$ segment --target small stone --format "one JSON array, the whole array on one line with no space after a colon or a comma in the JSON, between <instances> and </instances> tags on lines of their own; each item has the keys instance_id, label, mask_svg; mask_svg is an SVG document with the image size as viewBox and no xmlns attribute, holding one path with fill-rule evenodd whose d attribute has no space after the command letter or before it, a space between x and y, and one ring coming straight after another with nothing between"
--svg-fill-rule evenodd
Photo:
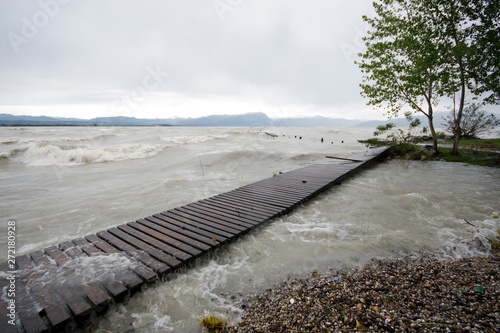
<instances>
[{"instance_id":1,"label":"small stone","mask_svg":"<svg viewBox=\"0 0 500 333\"><path fill-rule=\"evenodd\" d=\"M391 277L387 278L387 281L392 284L396 283L397 279L395 276L389 276Z\"/></svg>"},{"instance_id":2,"label":"small stone","mask_svg":"<svg viewBox=\"0 0 500 333\"><path fill-rule=\"evenodd\" d=\"M280 327L279 324L274 324L269 327L270 332L276 332L278 331Z\"/></svg>"},{"instance_id":3,"label":"small stone","mask_svg":"<svg viewBox=\"0 0 500 333\"><path fill-rule=\"evenodd\" d=\"M433 287L429 284L427 283L422 286L425 288L429 288Z\"/></svg>"},{"instance_id":4,"label":"small stone","mask_svg":"<svg viewBox=\"0 0 500 333\"><path fill-rule=\"evenodd\" d=\"M378 313L380 313L380 309L376 306L370 306L370 308L373 312Z\"/></svg>"},{"instance_id":5,"label":"small stone","mask_svg":"<svg viewBox=\"0 0 500 333\"><path fill-rule=\"evenodd\" d=\"M415 329L419 327L418 323L414 322L413 321L410 325L410 328Z\"/></svg>"}]
</instances>

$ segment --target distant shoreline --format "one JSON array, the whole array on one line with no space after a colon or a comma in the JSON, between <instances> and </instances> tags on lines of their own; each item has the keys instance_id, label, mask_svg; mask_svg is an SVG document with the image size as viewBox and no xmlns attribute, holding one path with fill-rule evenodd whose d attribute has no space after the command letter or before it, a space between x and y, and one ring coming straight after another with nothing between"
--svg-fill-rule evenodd
<instances>
[{"instance_id":1,"label":"distant shoreline","mask_svg":"<svg viewBox=\"0 0 500 333\"><path fill-rule=\"evenodd\" d=\"M118 116L112 117L101 117L90 119L68 118L62 118L42 116L20 116L9 114L0 114L0 126L5 127L28 126L144 126L194 126L217 127L333 127L374 127L385 124L390 121L401 127L407 127L409 122L404 118L397 118L389 120L379 120L334 118L319 116L308 117L270 118L264 113L258 112L235 115L213 115L196 118L176 118L154 119L143 119L139 118ZM436 121L448 114L447 112L441 112L438 117L436 113Z\"/></svg>"}]
</instances>

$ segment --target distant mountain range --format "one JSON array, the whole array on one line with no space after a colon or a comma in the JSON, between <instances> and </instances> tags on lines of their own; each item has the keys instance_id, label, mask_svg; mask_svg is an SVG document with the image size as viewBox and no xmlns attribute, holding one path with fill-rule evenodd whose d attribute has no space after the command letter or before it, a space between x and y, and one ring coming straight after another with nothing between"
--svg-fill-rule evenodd
<instances>
[{"instance_id":1,"label":"distant mountain range","mask_svg":"<svg viewBox=\"0 0 500 333\"><path fill-rule=\"evenodd\" d=\"M381 121L373 120L354 120L338 118L330 118L319 116L295 118L278 118L274 119L270 118L264 113L248 113L240 115L214 115L197 118L178 118L156 119L142 119L130 117L101 117L88 120L75 118L58 118L43 116L17 116L9 114L0 114L0 126L261 126L314 127L318 126L331 127L373 127L390 122L394 123L400 127L404 127L408 126L407 120L403 118L397 118L390 120ZM441 112L436 115L435 125L440 126L443 122L441 118L449 113ZM426 117L417 117L422 119L422 124L426 126L427 122Z\"/></svg>"}]
</instances>

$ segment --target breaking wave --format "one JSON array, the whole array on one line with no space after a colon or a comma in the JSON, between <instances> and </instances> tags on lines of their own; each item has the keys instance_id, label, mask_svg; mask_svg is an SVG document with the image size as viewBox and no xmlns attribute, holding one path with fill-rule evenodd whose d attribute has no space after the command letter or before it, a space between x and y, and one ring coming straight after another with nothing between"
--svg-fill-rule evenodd
<instances>
[{"instance_id":1,"label":"breaking wave","mask_svg":"<svg viewBox=\"0 0 500 333\"><path fill-rule=\"evenodd\" d=\"M52 144L36 143L28 143L26 148L4 153L6 157L26 164L30 166L70 165L75 165L97 163L121 161L125 160L146 158L156 155L167 147L166 145L156 144L133 144L117 146L68 146Z\"/></svg>"},{"instance_id":2,"label":"breaking wave","mask_svg":"<svg viewBox=\"0 0 500 333\"><path fill-rule=\"evenodd\" d=\"M230 135L226 134L218 135L206 134L208 135L194 136L178 136L166 137L162 137L161 140L165 142L177 144L182 144L201 143L226 138Z\"/></svg>"}]
</instances>

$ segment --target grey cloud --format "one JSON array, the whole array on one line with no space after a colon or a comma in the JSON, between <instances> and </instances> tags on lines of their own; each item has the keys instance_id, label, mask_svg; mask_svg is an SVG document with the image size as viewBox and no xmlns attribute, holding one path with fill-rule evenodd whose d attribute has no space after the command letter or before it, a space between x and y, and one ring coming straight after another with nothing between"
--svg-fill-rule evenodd
<instances>
[{"instance_id":1,"label":"grey cloud","mask_svg":"<svg viewBox=\"0 0 500 333\"><path fill-rule=\"evenodd\" d=\"M3 103L39 103L52 99L52 103L71 101L95 101L110 102L117 92L130 90L141 81L148 66L159 66L171 75L156 91L196 94L241 96L269 99L273 102L314 104L323 105L359 101L359 71L342 52L340 43L355 44L355 27L363 28L361 15L370 9L371 1L316 1L307 3L302 1L236 1L224 3L239 4L225 13L222 21L214 6L214 1L116 1L41 0L37 2L1 2L0 41L1 62L0 67ZM32 19L44 8L39 3L47 5L57 3L60 8L31 38L22 35L27 21L36 26ZM8 33L14 33L28 41L14 47Z\"/></svg>"}]
</instances>

